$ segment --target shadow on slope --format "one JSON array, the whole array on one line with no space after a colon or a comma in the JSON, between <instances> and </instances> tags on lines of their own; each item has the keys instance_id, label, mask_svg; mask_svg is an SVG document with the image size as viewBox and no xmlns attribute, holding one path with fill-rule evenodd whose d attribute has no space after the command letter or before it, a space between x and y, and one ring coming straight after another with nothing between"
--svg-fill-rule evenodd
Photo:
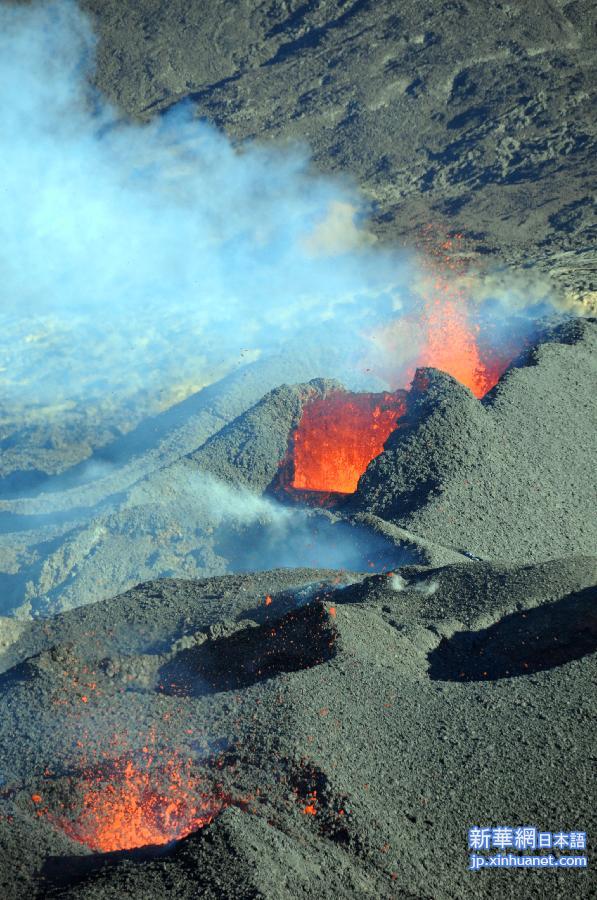
<instances>
[{"instance_id":1,"label":"shadow on slope","mask_svg":"<svg viewBox=\"0 0 597 900\"><path fill-rule=\"evenodd\" d=\"M597 616L595 612L596 587L591 587L568 595L557 602L545 604L527 611L514 613L505 617L490 627L477 631L460 632L441 642L429 655L429 675L433 680L448 681L469 681L490 680L527 675L557 667L597 651Z\"/></svg>"},{"instance_id":2,"label":"shadow on slope","mask_svg":"<svg viewBox=\"0 0 597 900\"><path fill-rule=\"evenodd\" d=\"M337 652L337 633L333 623L333 618L323 604L317 602L290 613L275 622L261 626L246 622L239 624L247 626L214 640L208 639L198 646L183 650L160 670L159 692L167 695L184 696L200 696L208 693L240 689L276 676L282 673L311 668L332 658Z\"/></svg>"}]
</instances>

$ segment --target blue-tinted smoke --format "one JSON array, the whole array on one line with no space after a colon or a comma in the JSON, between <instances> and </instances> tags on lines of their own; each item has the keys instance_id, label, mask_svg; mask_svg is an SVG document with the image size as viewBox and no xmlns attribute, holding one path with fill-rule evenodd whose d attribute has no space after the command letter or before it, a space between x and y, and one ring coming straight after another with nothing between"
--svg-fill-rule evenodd
<instances>
[{"instance_id":1,"label":"blue-tinted smoke","mask_svg":"<svg viewBox=\"0 0 597 900\"><path fill-rule=\"evenodd\" d=\"M65 401L112 390L156 387L193 377L198 384L224 372L248 350L254 355L276 351L300 334L312 346L343 333L348 354L360 328L387 316L396 300L395 285L405 281L405 263L360 241L358 221L366 209L352 185L313 173L305 148L234 147L224 135L183 107L147 125L121 122L116 112L90 87L95 41L89 22L72 2L55 2L0 9L0 99L4 117L0 138L1 170L0 265L2 273L2 331L7 357L2 376L5 398L38 403Z\"/></svg>"},{"instance_id":2,"label":"blue-tinted smoke","mask_svg":"<svg viewBox=\"0 0 597 900\"><path fill-rule=\"evenodd\" d=\"M385 361L383 342L376 342L376 327L417 303L415 261L375 245L366 229L367 204L349 180L324 177L312 170L306 148L234 144L185 106L147 124L127 122L91 87L96 39L88 18L69 0L53 1L0 8L0 451L14 454L5 469L24 499L3 505L1 561L4 582L0 611L47 612L99 599L144 579L171 574L194 577L226 571L285 565L382 568L397 564L394 546L314 515L288 509L205 478L176 494L171 484L153 484L146 497L125 495L133 483L196 445L275 384L321 376L339 377L350 387L386 387L385 372L392 369L395 387L417 353L417 324ZM264 378L221 388L234 396L213 410L197 406L197 438L180 433L173 444L141 464L135 454L158 440L156 434L136 436L129 429L149 415L250 361L262 359ZM518 304L499 284L485 316L500 339L515 310L526 328L526 297ZM66 479L53 481L56 492L31 498L43 485L44 472L69 468ZM107 444L109 453L78 470L74 464ZM32 454L22 463L29 428L33 429ZM113 437L128 430L129 443L119 449ZM10 534L39 528L35 538ZM71 459L64 450L71 443L78 448Z\"/></svg>"}]
</instances>

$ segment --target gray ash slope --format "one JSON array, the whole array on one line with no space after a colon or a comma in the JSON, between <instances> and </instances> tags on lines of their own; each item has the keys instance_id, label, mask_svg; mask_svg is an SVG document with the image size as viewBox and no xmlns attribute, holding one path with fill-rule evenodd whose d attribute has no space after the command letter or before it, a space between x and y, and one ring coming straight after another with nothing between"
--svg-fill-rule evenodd
<instances>
[{"instance_id":1,"label":"gray ash slope","mask_svg":"<svg viewBox=\"0 0 597 900\"><path fill-rule=\"evenodd\" d=\"M259 498L270 493L305 402L338 389L337 383L319 378L304 385L280 386L210 437L198 448L149 472L140 464L137 478L126 490L112 495L112 480L103 501L98 482L79 491L94 491L95 507L70 510L71 491L12 503L13 511L26 510L11 526L11 514L5 514L8 532L1 537L4 598L3 612L49 613L105 598L154 577L202 577L234 570L298 564L333 565L361 570L413 561L436 563L457 561L463 552L486 558L525 562L594 551L596 544L592 469L595 452L594 402L596 322L577 318L553 328L506 373L489 396L481 401L447 375L431 370L421 373L408 397L409 411L387 442L385 452L371 462L353 499L329 513L290 512ZM43 527L36 517L43 509L55 510Z\"/></svg>"},{"instance_id":2,"label":"gray ash slope","mask_svg":"<svg viewBox=\"0 0 597 900\"><path fill-rule=\"evenodd\" d=\"M481 403L451 377L433 370L420 370L408 400L407 414L387 442L384 452L371 463L359 483L355 506L456 550L464 549L483 558L529 561L582 552L592 552L597 543L593 462L597 452L594 396L597 382L597 322L578 319L561 326L527 354L523 365L511 368Z\"/></svg>"},{"instance_id":3,"label":"gray ash slope","mask_svg":"<svg viewBox=\"0 0 597 900\"><path fill-rule=\"evenodd\" d=\"M207 471L219 478L263 493L271 486L288 451L289 435L299 424L305 403L318 398L324 398L334 391L346 389L338 382L328 379L315 379L304 385L282 385L266 395L260 402L220 431L194 452L188 455L188 467Z\"/></svg>"},{"instance_id":4,"label":"gray ash slope","mask_svg":"<svg viewBox=\"0 0 597 900\"><path fill-rule=\"evenodd\" d=\"M483 563L401 568L399 579L373 575L345 588L334 586L335 572L300 570L194 581L160 581L136 588L119 597L29 625L4 658L0 688L3 774L0 870L3 897L112 897L118 896L295 897L519 897L521 877L528 898L585 897L594 890L594 873L565 872L491 879L467 872L466 830L469 825L500 821L592 831L595 825L590 787L591 681L595 676L594 559L578 558L524 566L499 566ZM209 777L208 759L220 756L219 779L233 801L210 825L158 854L92 854L49 821L64 790L84 777L94 753L122 753L123 746L109 743L117 729L127 736L128 753L135 759L152 728L157 744L193 754ZM82 679L96 679L86 704L81 704ZM33 848L14 865L14 853L26 843ZM306 804L315 805L316 815L305 815Z\"/></svg>"},{"instance_id":5,"label":"gray ash slope","mask_svg":"<svg viewBox=\"0 0 597 900\"><path fill-rule=\"evenodd\" d=\"M577 555L586 534L579 527L572 556L531 564L474 562L456 552L475 514L486 540L497 542L491 509L504 532L498 549L510 560L520 555L522 512L510 489L526 479L530 464L546 489L524 515L543 515L544 527L524 549L528 557L546 555L582 518L582 505L569 505L567 530L553 515L553 487L559 477L579 504L592 453L587 385L595 323L581 319L560 325L524 356L483 403L439 371L420 370L405 418L361 480L352 508L341 513L401 544L454 561L444 566L402 566L397 577L344 575L335 570L283 570L200 581L158 580L130 589L126 594L33 623L19 622L5 641L0 682L2 805L0 882L7 897L187 896L289 898L294 896L435 898L521 896L515 877L493 881L467 872L466 829L471 824L513 823L592 831L594 823L589 764L594 722L591 709L595 674L595 559ZM150 735L154 747L191 757L200 776L222 788L231 801L212 823L164 851L107 855L89 851L51 823L99 760L140 757ZM316 381L304 386L278 388L191 454L134 487L138 496L188 482L192 472L230 477L258 499L276 473L270 457L281 451L306 399L338 388L333 382ZM441 533L428 526L423 539L411 531L414 519L394 515L402 502L412 517L430 515L441 494L457 510L454 484L496 477L486 461L499 457L506 429L517 435L517 454L509 457L503 489L487 507L477 498ZM595 878L588 873L549 873L525 884L526 897L587 897ZM559 430L548 454L532 432L545 408L555 417L565 407L573 454ZM414 459L424 477L411 489L405 463ZM34 850L24 858L19 848L34 833Z\"/></svg>"},{"instance_id":6,"label":"gray ash slope","mask_svg":"<svg viewBox=\"0 0 597 900\"><path fill-rule=\"evenodd\" d=\"M193 450L223 425L245 411L265 393L285 381L298 381L318 377L322 366L322 351L301 345L300 352L293 352L289 343L288 352L269 356L241 366L224 377L213 375L214 381L205 388L193 392L184 400L156 413L152 406L159 402L159 397L141 398L137 395L121 403L121 414L125 421L120 423L112 422L110 411L95 408L93 398L88 398L86 410L86 428L80 440L68 409L63 410L58 420L49 416L39 425L39 432L22 424L16 415L15 430L10 430L9 421L2 422L0 469L0 510L12 507L41 514L55 510L56 505L48 495L62 493L61 506L67 509L90 506L108 496L123 491L144 473L152 471ZM110 433L101 440L94 433L95 427ZM16 499L36 495L36 503ZM359 374L351 371L352 378L358 382ZM338 366L342 354L337 348ZM40 378L45 376L40 362Z\"/></svg>"}]
</instances>

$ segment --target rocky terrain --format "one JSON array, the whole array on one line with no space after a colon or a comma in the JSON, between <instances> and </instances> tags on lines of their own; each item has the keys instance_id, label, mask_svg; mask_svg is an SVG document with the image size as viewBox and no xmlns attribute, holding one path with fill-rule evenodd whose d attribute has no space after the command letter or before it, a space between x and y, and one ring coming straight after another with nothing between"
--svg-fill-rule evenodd
<instances>
[{"instance_id":1,"label":"rocky terrain","mask_svg":"<svg viewBox=\"0 0 597 900\"><path fill-rule=\"evenodd\" d=\"M17 254L24 295L6 296L0 341L0 894L12 898L390 898L582 898L596 894L590 853L596 824L591 752L594 741L596 543L594 464L596 371L594 164L595 15L586 0L509 3L295 0L207 4L81 0L97 36L94 68L80 60L96 151L104 131L133 156L132 177L163 190L150 152L169 153L168 116L184 106L191 122L211 122L232 142L209 144L209 152L277 171L271 186L262 181L212 182L228 255L216 256L214 284L239 257L250 317L210 322L203 309L148 302L89 318L82 305L29 315L35 257ZM588 832L588 870L470 873L466 831L476 825ZM349 490L297 485L298 450L323 454L345 439L327 471L347 469L359 437L345 432L358 399L372 420L371 451ZM108 288L152 286L164 258L173 283L186 262L176 219L149 233L150 254L135 256L135 229L116 215L118 243L147 266L149 281L135 281L127 261ZM304 261L348 297L311 340L313 297L294 333L275 329ZM294 234L281 215L299 216L301 195L322 189L328 215L299 237L297 266L266 233ZM188 173L201 160L183 131L173 133L173 193L205 187ZM309 178L294 182L288 199L276 177L291 167L297 143L312 156ZM71 270L44 249L41 283L69 290ZM70 215L101 210L102 195L76 193ZM73 183L88 163L63 136ZM501 363L485 389L474 389L488 359ZM356 332L378 348L372 361L351 344ZM243 234L254 222L264 226L246 259ZM45 40L66 6L48 3ZM257 330L251 307L263 307L266 340ZM26 80L13 97L16 108L32 87ZM438 334L425 332L443 303ZM0 11L34 8L29 2L9 2ZM15 223L1 221L9 249ZM410 326L392 344L401 315ZM26 222L28 194L15 207ZM93 247L80 238L93 273ZM473 382L459 380L463 358ZM53 232L41 216L43 242Z\"/></svg>"},{"instance_id":2,"label":"rocky terrain","mask_svg":"<svg viewBox=\"0 0 597 900\"><path fill-rule=\"evenodd\" d=\"M521 896L520 878L526 877L524 892L529 897L589 897L593 877L586 872L500 873L499 883L487 873L467 873L466 830L473 823L521 821L589 831L595 820L590 788L591 695L595 642L594 591L595 561L579 557L531 566L458 563L439 568L403 566L399 576L362 576L351 586L337 587L335 572L296 570L206 580L150 582L108 602L94 604L28 627L4 657L1 703L3 777L0 880L6 898L30 896L36 884L45 897L163 896L260 897L330 896L413 897ZM149 746L156 761L162 755L193 759L194 770L226 809L209 825L161 852L96 854L69 838L69 823L85 823L81 794L112 762L117 790L124 760L141 766ZM89 822L98 833L105 814L97 809Z\"/></svg>"},{"instance_id":3,"label":"rocky terrain","mask_svg":"<svg viewBox=\"0 0 597 900\"><path fill-rule=\"evenodd\" d=\"M430 221L467 234L473 252L521 267L536 266L578 297L595 290L594 205L587 188L595 152L593 89L595 74L595 18L591 3L580 0L541 0L530 8L508 3L443 2L434 4L364 0L227 4L213 1L199 9L181 0L170 4L86 1L83 6L96 16L100 34L98 84L125 114L147 118L188 97L199 114L217 123L236 139L307 140L319 168L355 177L374 202L374 230L381 239L412 241Z\"/></svg>"}]
</instances>

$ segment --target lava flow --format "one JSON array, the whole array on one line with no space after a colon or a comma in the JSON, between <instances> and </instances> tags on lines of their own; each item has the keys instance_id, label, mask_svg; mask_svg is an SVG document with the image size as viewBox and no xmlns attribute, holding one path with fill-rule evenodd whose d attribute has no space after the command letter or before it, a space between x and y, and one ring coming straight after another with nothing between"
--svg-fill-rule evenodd
<instances>
[{"instance_id":1,"label":"lava flow","mask_svg":"<svg viewBox=\"0 0 597 900\"><path fill-rule=\"evenodd\" d=\"M294 472L290 487L295 489L349 494L356 490L358 481L371 459L380 454L387 438L396 425L396 421L405 411L403 392L376 394L351 394L337 390L323 398L316 398L305 405L299 426L294 434L292 459Z\"/></svg>"},{"instance_id":2,"label":"lava flow","mask_svg":"<svg viewBox=\"0 0 597 900\"><path fill-rule=\"evenodd\" d=\"M87 773L84 778L82 806L74 818L62 818L56 822L68 836L96 851L107 852L168 843L182 838L208 824L226 804L225 797L202 792L200 780L191 774L191 762L172 758L158 771L150 770L151 758L144 769L129 759L120 761L108 776Z\"/></svg>"}]
</instances>

